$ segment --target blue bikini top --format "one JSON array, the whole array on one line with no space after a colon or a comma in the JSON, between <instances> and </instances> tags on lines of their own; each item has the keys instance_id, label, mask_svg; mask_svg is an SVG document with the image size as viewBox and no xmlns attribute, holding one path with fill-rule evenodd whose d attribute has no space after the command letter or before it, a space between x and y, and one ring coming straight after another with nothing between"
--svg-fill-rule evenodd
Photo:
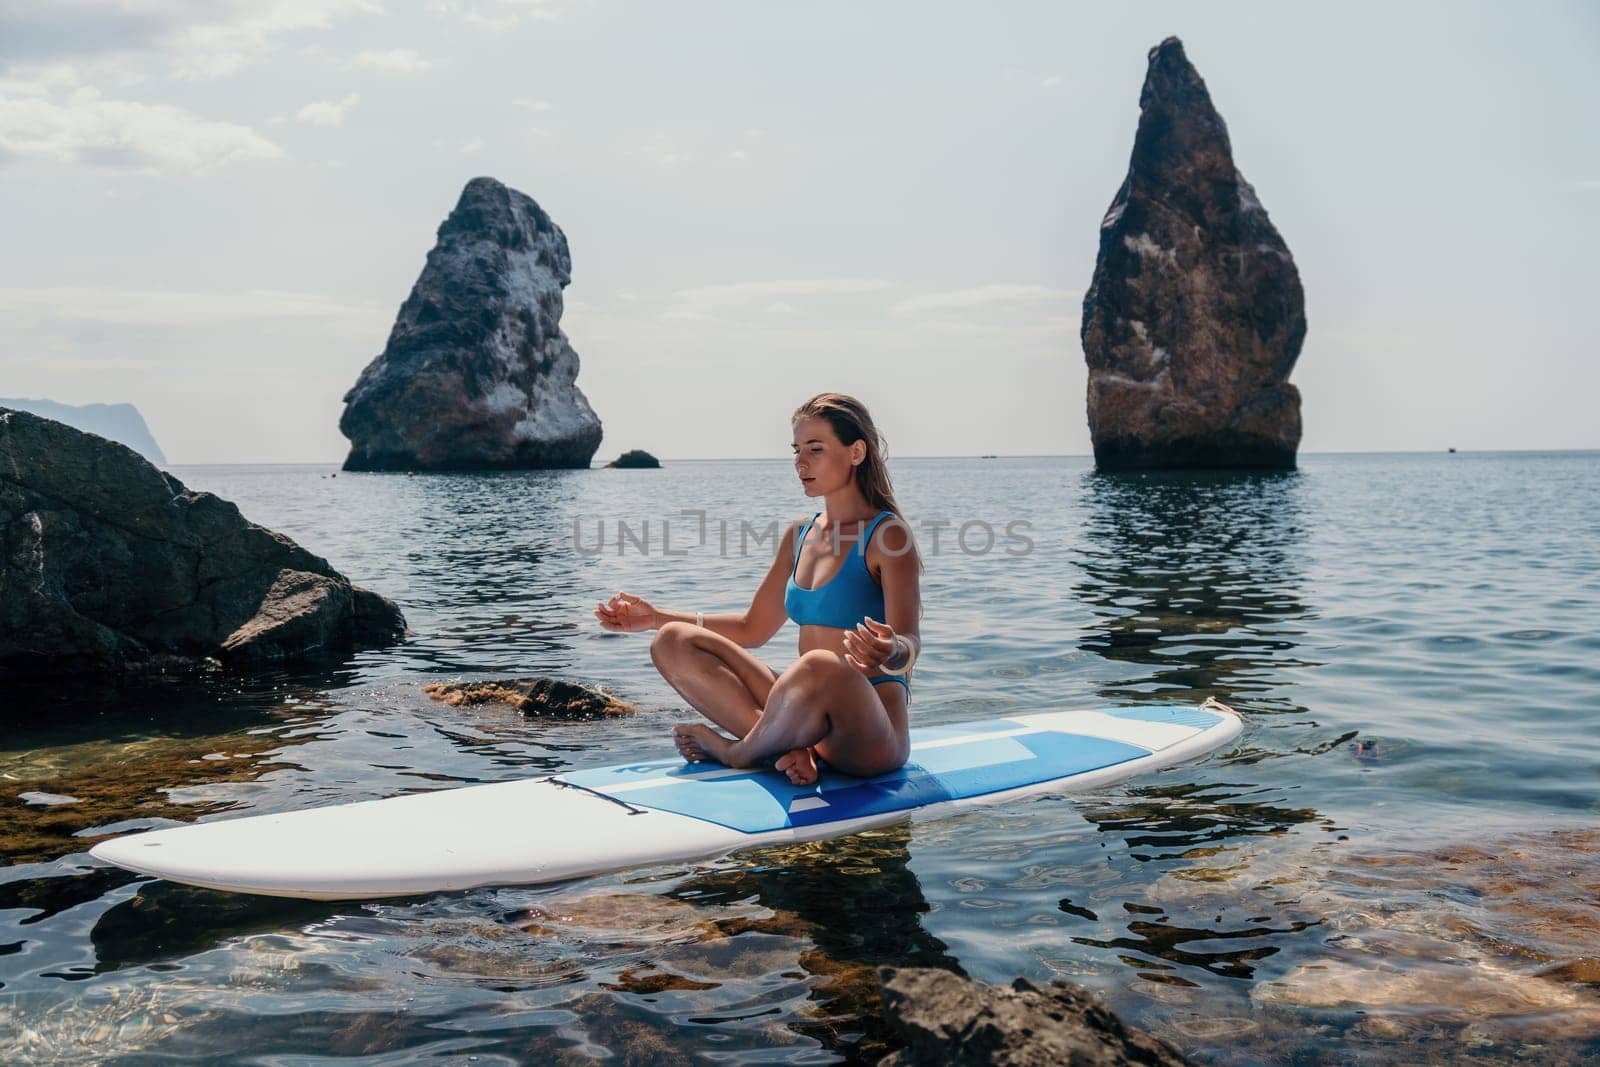
<instances>
[{"instance_id":1,"label":"blue bikini top","mask_svg":"<svg viewBox=\"0 0 1600 1067\"><path fill-rule=\"evenodd\" d=\"M806 589L797 584L795 577L800 549L819 513L813 516L796 536L794 558L786 588L784 604L788 616L798 625L823 625L843 629L852 628L866 616L884 622L885 607L882 588L873 578L866 562L866 546L879 523L894 512L883 510L866 527L835 576L818 588Z\"/></svg>"}]
</instances>

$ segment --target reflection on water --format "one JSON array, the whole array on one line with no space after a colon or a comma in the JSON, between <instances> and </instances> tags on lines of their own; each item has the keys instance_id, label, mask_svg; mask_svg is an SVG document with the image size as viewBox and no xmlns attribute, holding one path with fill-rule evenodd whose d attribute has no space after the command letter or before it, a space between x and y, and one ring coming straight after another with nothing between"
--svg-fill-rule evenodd
<instances>
[{"instance_id":1,"label":"reflection on water","mask_svg":"<svg viewBox=\"0 0 1600 1067\"><path fill-rule=\"evenodd\" d=\"M398 1048L444 1048L517 1062L579 1062L604 1050L627 1059L681 1058L706 1047L759 1060L764 1050L781 1060L810 1049L871 1063L893 1047L879 1015L876 969L880 964L961 967L919 923L928 906L909 864L909 830L902 825L837 841L766 849L711 870L551 891L507 890L367 904L266 900L150 882L102 914L92 931L99 967L51 974L57 979L90 980L98 972L119 971L116 995L83 1005L81 1012L47 1010L29 1033L0 1051L40 1053L46 1041L82 1041L88 1033L115 1035L123 1053L154 1047L175 1055L227 1043L265 1056L314 1047L364 1056ZM187 993L174 1026L139 1027L132 1018L165 1003L174 982ZM178 974L226 957L226 981L201 983ZM296 1008L293 1032L269 1025L269 1017L310 997L327 1010ZM403 1012L360 1006L384 989L408 1006ZM438 1045L440 1030L472 1035L465 1041Z\"/></svg>"},{"instance_id":2,"label":"reflection on water","mask_svg":"<svg viewBox=\"0 0 1600 1067\"><path fill-rule=\"evenodd\" d=\"M19 804L0 805L0 835L10 864L43 861L88 848L108 834L222 813L237 806L235 799L220 795L209 801L191 802L184 793L216 784L249 782L294 765L283 756L313 737L297 728L334 705L316 685L327 675L278 670L246 678L220 676L179 684L159 679L89 688L82 685L16 687L12 721L0 731L0 775L15 793L44 792L70 797L72 801L44 808Z\"/></svg>"},{"instance_id":3,"label":"reflection on water","mask_svg":"<svg viewBox=\"0 0 1600 1067\"><path fill-rule=\"evenodd\" d=\"M345 1057L513 1062L868 1061L887 1049L872 970L879 964L940 966L992 982L1064 976L1096 988L1128 1021L1166 1036L1204 1063L1321 1062L1333 1048L1365 1062L1586 1062L1600 1055L1595 856L1596 769L1600 767L1600 643L1592 619L1600 594L1600 455L1489 457L1309 457L1296 475L1097 476L1074 458L901 461L896 486L913 517L1033 521L1038 551L1011 559L949 551L930 559L918 725L1051 708L1220 696L1246 713L1246 734L1213 758L1081 798L1042 798L820 844L760 850L724 861L636 871L551 889L501 888L407 900L321 903L239 897L151 881L95 864L83 851L102 835L177 821L279 811L668 755L670 725L691 715L653 670L645 636L599 633L588 613L595 599L625 588L669 606L726 610L745 605L769 562L690 545L686 556L579 555L570 548L572 514L659 521L688 506L761 524L787 514L788 463L675 464L657 471L329 478L333 468L219 468L181 473L402 603L414 631L399 648L363 651L344 663L190 683L0 691L0 1062ZM642 708L634 718L595 723L537 723L502 705L450 708L420 694L427 681L541 674L601 684ZM537 813L508 812L462 833L537 835ZM781 667L795 645L788 627L758 656ZM78 798L52 807L21 802L34 791Z\"/></svg>"},{"instance_id":4,"label":"reflection on water","mask_svg":"<svg viewBox=\"0 0 1600 1067\"><path fill-rule=\"evenodd\" d=\"M101 913L90 932L96 959L96 973L143 965L168 963L213 948L226 939L312 922L325 916L331 908L326 903L218 892L162 881L145 881L137 892Z\"/></svg>"},{"instance_id":5,"label":"reflection on water","mask_svg":"<svg viewBox=\"0 0 1600 1067\"><path fill-rule=\"evenodd\" d=\"M1130 858L1141 863L1170 864L1170 882L1230 883L1251 870L1246 844L1251 837L1285 834L1302 825L1325 822L1314 810L1285 808L1258 788L1212 783L1129 789L1130 799L1111 806L1085 805L1083 814L1103 832L1121 837ZM1145 981L1192 988L1198 987L1194 969L1229 979L1251 979L1256 973L1255 963L1281 952L1277 939L1302 933L1316 921L1283 917L1277 907L1266 906L1267 913L1237 919L1238 900L1211 916L1202 916L1177 892L1174 904L1121 902L1121 914L1097 915L1066 898L1059 905L1062 911L1117 929L1115 937L1073 936L1074 943L1117 952L1117 958ZM1190 925L1198 918L1210 919L1203 925Z\"/></svg>"},{"instance_id":6,"label":"reflection on water","mask_svg":"<svg viewBox=\"0 0 1600 1067\"><path fill-rule=\"evenodd\" d=\"M1187 968L1199 968L1223 977L1249 980L1256 972L1251 962L1271 956L1281 951L1276 945L1260 943L1275 935L1299 933L1312 923L1298 922L1280 930L1264 925L1231 929L1189 928L1171 923L1160 908L1150 908L1129 903L1123 907L1132 914L1148 916L1130 920L1126 928L1131 936L1102 940L1083 937L1073 938L1079 944L1138 954L1133 956L1120 954L1118 958L1136 970L1139 978L1196 988L1197 983L1182 976L1172 964ZM1204 943L1219 942L1207 951L1190 951L1185 947L1194 942ZM1231 949L1221 947L1237 939L1254 942L1253 946ZM1167 963L1151 961L1152 956Z\"/></svg>"},{"instance_id":7,"label":"reflection on water","mask_svg":"<svg viewBox=\"0 0 1600 1067\"><path fill-rule=\"evenodd\" d=\"M1162 787L1130 786L1127 798L1110 807L1084 803L1083 814L1104 832L1121 836L1132 858L1141 862L1185 858L1202 854L1201 850L1226 842L1237 842L1254 836L1285 833L1301 825L1327 822L1312 809L1289 808L1274 802L1279 791L1224 783L1185 784Z\"/></svg>"},{"instance_id":8,"label":"reflection on water","mask_svg":"<svg viewBox=\"0 0 1600 1067\"><path fill-rule=\"evenodd\" d=\"M808 940L814 947L799 957L801 969L821 980L809 1019L792 1023L793 1029L839 1052L867 1060L878 1059L892 1048L879 1016L877 968L883 965L933 967L964 973L946 945L924 929L919 917L930 909L917 878L908 865L910 833L904 824L840 840L763 850L761 865L693 878L666 894L674 900L723 904L754 898L773 913L770 918L723 926L730 935L750 930Z\"/></svg>"},{"instance_id":9,"label":"reflection on water","mask_svg":"<svg viewBox=\"0 0 1600 1067\"><path fill-rule=\"evenodd\" d=\"M1301 630L1293 624L1310 613L1301 596L1304 529L1300 498L1301 474L1197 473L1086 474L1087 515L1075 594L1094 609L1095 622L1080 635L1080 647L1109 660L1128 663L1139 669L1100 690L1106 698L1120 703L1151 698L1200 702L1210 695L1251 711L1301 710L1270 694L1282 684L1276 674L1287 666L1307 666L1293 656Z\"/></svg>"},{"instance_id":10,"label":"reflection on water","mask_svg":"<svg viewBox=\"0 0 1600 1067\"><path fill-rule=\"evenodd\" d=\"M399 591L411 628L427 638L409 643L403 660L410 669L483 672L570 673L576 662L573 640L584 621L562 611L550 611L588 593L583 569L574 567L567 517L583 506L588 471L527 471L408 478L407 498L393 517L404 529L404 559L387 563L374 559L365 571L367 584L383 589L386 574L403 573ZM367 479L340 479L366 488Z\"/></svg>"}]
</instances>

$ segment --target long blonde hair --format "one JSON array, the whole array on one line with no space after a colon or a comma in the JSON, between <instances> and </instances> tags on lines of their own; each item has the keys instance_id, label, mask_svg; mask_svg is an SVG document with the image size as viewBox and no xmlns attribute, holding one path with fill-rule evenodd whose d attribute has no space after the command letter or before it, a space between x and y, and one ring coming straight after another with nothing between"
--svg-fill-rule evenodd
<instances>
[{"instance_id":1,"label":"long blonde hair","mask_svg":"<svg viewBox=\"0 0 1600 1067\"><path fill-rule=\"evenodd\" d=\"M855 469L855 478L858 489L873 508L891 511L911 537L912 533L897 504L886 463L886 440L878 429L864 404L850 395L834 392L824 392L813 396L797 408L791 417L791 423L806 418L819 418L827 421L842 444L848 447L858 441L865 441L866 457ZM918 552L919 572L926 569Z\"/></svg>"}]
</instances>

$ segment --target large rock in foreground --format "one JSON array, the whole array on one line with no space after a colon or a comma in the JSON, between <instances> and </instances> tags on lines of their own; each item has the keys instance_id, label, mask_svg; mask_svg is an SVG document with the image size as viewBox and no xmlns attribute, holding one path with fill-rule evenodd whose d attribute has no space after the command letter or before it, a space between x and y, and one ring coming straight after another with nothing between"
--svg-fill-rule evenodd
<instances>
[{"instance_id":1,"label":"large rock in foreground","mask_svg":"<svg viewBox=\"0 0 1600 1067\"><path fill-rule=\"evenodd\" d=\"M1234 165L1226 126L1176 37L1151 49L1130 168L1102 223L1094 278L1084 300L1081 339L1088 366L1087 409L1096 463L1102 469L1210 467L1293 468L1301 432L1299 392L1286 381L1300 353L1306 330L1303 293L1293 259L1251 187Z\"/></svg>"},{"instance_id":2,"label":"large rock in foreground","mask_svg":"<svg viewBox=\"0 0 1600 1067\"><path fill-rule=\"evenodd\" d=\"M1044 990L1019 977L1011 987L982 985L940 969L883 969L884 1016L906 1046L883 1061L885 1067L954 1067L959 1065L1013 1067L1127 1067L1178 1067L1189 1062L1169 1043L1125 1026L1097 997L1059 980Z\"/></svg>"},{"instance_id":3,"label":"large rock in foreground","mask_svg":"<svg viewBox=\"0 0 1600 1067\"><path fill-rule=\"evenodd\" d=\"M479 177L468 182L454 210L442 224L418 281L400 310L385 349L363 372L346 397L339 430L353 443L344 470L462 470L521 468L588 468L602 437L601 424L575 383L580 361L560 328L564 287L570 282L571 259L564 233L531 198L491 178Z\"/></svg>"},{"instance_id":4,"label":"large rock in foreground","mask_svg":"<svg viewBox=\"0 0 1600 1067\"><path fill-rule=\"evenodd\" d=\"M246 521L234 505L210 493L190 491L127 447L24 412L0 409L0 677L77 675L138 669L155 663L212 658L246 664L303 657L351 646L385 644L404 634L405 620L394 602L351 583L324 561L282 535Z\"/></svg>"}]
</instances>

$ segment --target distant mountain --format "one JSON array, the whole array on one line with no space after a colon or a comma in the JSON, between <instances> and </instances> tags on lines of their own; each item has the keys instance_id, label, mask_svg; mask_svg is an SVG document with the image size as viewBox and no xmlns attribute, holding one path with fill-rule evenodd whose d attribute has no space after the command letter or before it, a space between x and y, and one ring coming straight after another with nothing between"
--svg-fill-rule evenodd
<instances>
[{"instance_id":1,"label":"distant mountain","mask_svg":"<svg viewBox=\"0 0 1600 1067\"><path fill-rule=\"evenodd\" d=\"M141 414L131 403L68 405L44 399L14 398L0 397L0 407L29 412L120 443L132 449L154 464L165 466L167 460L151 434Z\"/></svg>"}]
</instances>

